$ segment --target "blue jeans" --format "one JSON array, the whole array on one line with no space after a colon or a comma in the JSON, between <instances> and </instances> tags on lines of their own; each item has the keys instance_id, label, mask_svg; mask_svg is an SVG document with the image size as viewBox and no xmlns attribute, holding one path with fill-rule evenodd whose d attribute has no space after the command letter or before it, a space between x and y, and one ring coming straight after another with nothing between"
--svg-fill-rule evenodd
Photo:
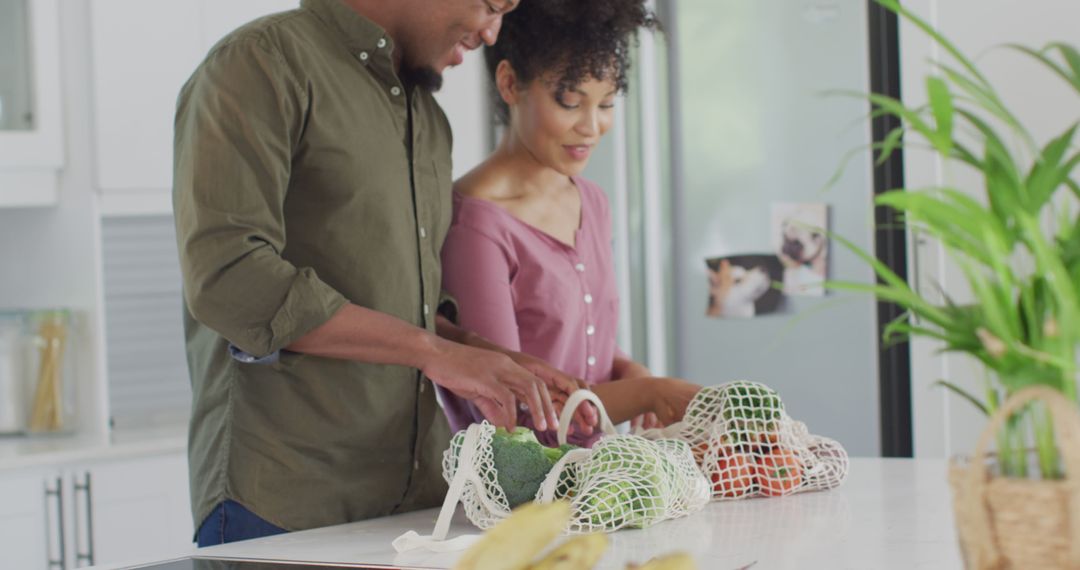
<instances>
[{"instance_id":1,"label":"blue jeans","mask_svg":"<svg viewBox=\"0 0 1080 570\"><path fill-rule=\"evenodd\" d=\"M199 528L196 536L198 547L203 547L223 544L238 541L285 533L287 531L271 524L262 519L238 503L231 500L227 500L218 505L204 521Z\"/></svg>"}]
</instances>

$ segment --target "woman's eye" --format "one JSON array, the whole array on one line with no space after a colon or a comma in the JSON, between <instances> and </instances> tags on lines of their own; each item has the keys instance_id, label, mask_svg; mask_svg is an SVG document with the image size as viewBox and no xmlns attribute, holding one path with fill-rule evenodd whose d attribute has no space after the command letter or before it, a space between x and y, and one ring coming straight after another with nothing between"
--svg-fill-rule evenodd
<instances>
[{"instance_id":1,"label":"woman's eye","mask_svg":"<svg viewBox=\"0 0 1080 570\"><path fill-rule=\"evenodd\" d=\"M561 107L568 110L576 109L580 107L580 103L574 99L568 100L563 96L556 96L555 99L556 103Z\"/></svg>"}]
</instances>

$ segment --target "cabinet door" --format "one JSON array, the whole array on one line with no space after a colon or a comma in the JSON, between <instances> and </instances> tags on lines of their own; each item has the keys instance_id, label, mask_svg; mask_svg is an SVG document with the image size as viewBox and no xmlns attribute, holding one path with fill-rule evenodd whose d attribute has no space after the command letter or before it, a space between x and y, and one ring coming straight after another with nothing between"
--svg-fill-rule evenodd
<instances>
[{"instance_id":1,"label":"cabinet door","mask_svg":"<svg viewBox=\"0 0 1080 570\"><path fill-rule=\"evenodd\" d=\"M176 100L180 89L214 43L231 30L257 17L298 6L297 0L231 0L227 2L206 0L179 2L172 0L92 0L92 40L95 124L98 186L103 192L144 194L149 191L159 193L169 190L172 184L173 125Z\"/></svg>"},{"instance_id":2,"label":"cabinet door","mask_svg":"<svg viewBox=\"0 0 1080 570\"><path fill-rule=\"evenodd\" d=\"M59 536L60 521L58 500L47 500L45 479L38 475L17 475L0 478L0 534L3 538L3 545L0 549L0 568L23 569L48 569L50 559L58 561L63 557ZM54 481L52 490L59 488ZM54 537L53 544L49 544L50 537ZM52 514L48 514L48 509L53 509Z\"/></svg>"},{"instance_id":3,"label":"cabinet door","mask_svg":"<svg viewBox=\"0 0 1080 570\"><path fill-rule=\"evenodd\" d=\"M184 554L194 548L192 541L194 533L190 514L186 456L182 454L125 460L99 464L73 474L75 484L89 487L89 493L79 493L75 495L76 558L96 564L115 564L165 558Z\"/></svg>"}]
</instances>

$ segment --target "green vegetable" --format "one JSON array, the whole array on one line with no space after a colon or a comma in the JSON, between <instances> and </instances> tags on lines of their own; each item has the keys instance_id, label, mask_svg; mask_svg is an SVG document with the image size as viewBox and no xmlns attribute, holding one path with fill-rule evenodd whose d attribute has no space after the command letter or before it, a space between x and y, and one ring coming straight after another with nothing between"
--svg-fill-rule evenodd
<instances>
[{"instance_id":1,"label":"green vegetable","mask_svg":"<svg viewBox=\"0 0 1080 570\"><path fill-rule=\"evenodd\" d=\"M539 443L531 429L520 427L511 432L499 427L492 438L492 449L494 466L496 470L498 483L506 495L510 507L512 508L534 500L537 493L545 478L553 466L564 454L576 446L566 445L556 448L548 448Z\"/></svg>"},{"instance_id":2,"label":"green vegetable","mask_svg":"<svg viewBox=\"0 0 1080 570\"><path fill-rule=\"evenodd\" d=\"M783 408L779 396L775 391L765 385L747 382L737 382L724 387L722 398L722 417L735 428L734 435L745 443L758 443L754 441L747 441L747 437L750 433L759 434L776 432Z\"/></svg>"},{"instance_id":3,"label":"green vegetable","mask_svg":"<svg viewBox=\"0 0 1080 570\"><path fill-rule=\"evenodd\" d=\"M588 496L585 502L585 510L589 515L591 524L608 528L628 527L641 528L654 521L665 512L663 497L676 479L677 475L672 464L659 458L654 448L657 444L637 438L616 436L618 440L614 438L598 446L590 461L592 467L591 474L600 482L583 492ZM688 444L680 441L675 444L685 447L689 454Z\"/></svg>"}]
</instances>

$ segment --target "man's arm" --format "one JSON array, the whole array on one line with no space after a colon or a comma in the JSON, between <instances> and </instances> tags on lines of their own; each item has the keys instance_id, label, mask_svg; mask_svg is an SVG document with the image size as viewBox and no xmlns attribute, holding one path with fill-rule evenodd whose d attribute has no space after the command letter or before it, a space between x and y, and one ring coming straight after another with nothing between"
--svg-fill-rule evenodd
<instances>
[{"instance_id":1,"label":"man's arm","mask_svg":"<svg viewBox=\"0 0 1080 570\"><path fill-rule=\"evenodd\" d=\"M543 381L504 354L472 347L442 338L387 314L348 304L322 325L287 347L291 351L326 357L407 366L419 369L434 382L474 402L495 425L511 428L516 424L516 401L528 404L537 426L557 425L557 417L547 389Z\"/></svg>"}]
</instances>

